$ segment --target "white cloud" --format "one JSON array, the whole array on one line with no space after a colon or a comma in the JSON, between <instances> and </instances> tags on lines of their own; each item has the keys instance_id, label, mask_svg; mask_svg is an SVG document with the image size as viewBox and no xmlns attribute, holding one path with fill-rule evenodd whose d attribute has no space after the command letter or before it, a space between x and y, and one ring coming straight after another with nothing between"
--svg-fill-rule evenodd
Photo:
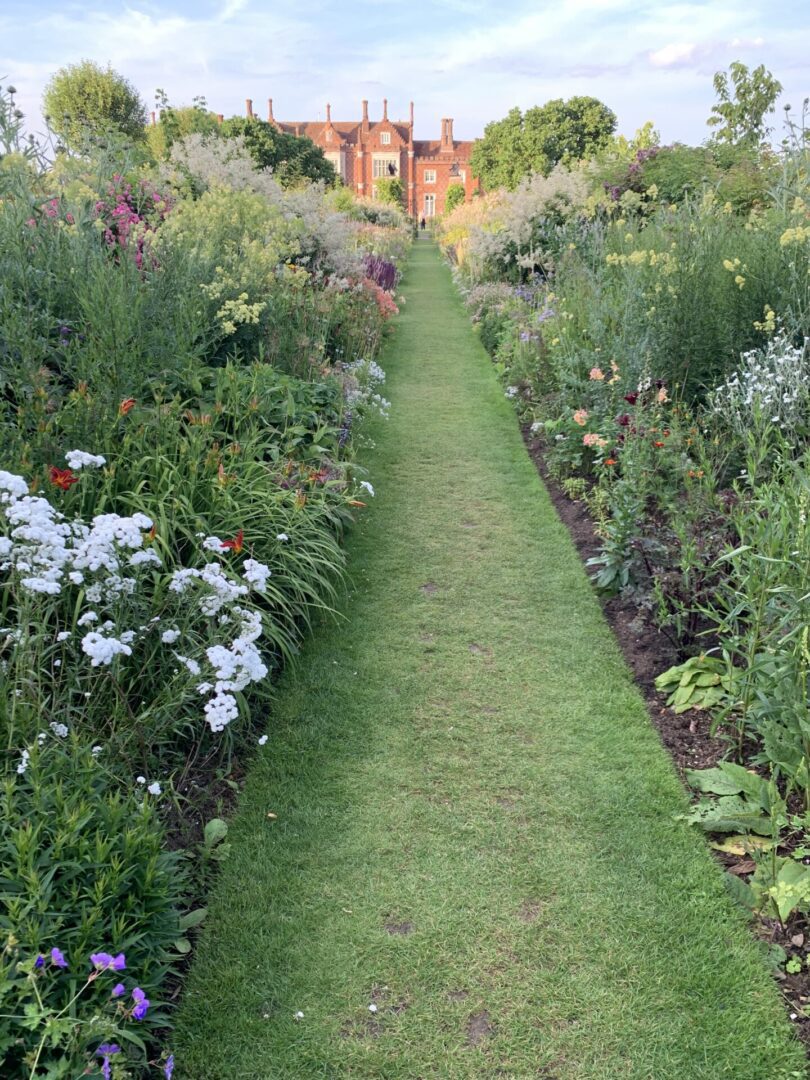
<instances>
[{"instance_id":1,"label":"white cloud","mask_svg":"<svg viewBox=\"0 0 810 1080\"><path fill-rule=\"evenodd\" d=\"M670 43L659 49L649 53L649 60L654 67L670 67L684 64L692 59L697 48L696 43Z\"/></svg>"}]
</instances>

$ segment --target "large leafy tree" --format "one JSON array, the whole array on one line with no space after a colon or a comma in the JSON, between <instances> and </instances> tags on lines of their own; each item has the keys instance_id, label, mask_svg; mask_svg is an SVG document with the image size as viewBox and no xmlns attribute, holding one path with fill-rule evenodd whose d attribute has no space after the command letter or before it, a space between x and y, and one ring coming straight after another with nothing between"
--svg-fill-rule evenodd
<instances>
[{"instance_id":1,"label":"large leafy tree","mask_svg":"<svg viewBox=\"0 0 810 1080\"><path fill-rule=\"evenodd\" d=\"M743 62L733 62L728 73L722 71L715 74L713 82L718 101L713 107L707 124L716 129L714 138L718 142L736 146L743 145L755 147L762 143L771 129L766 125L766 117L774 111L782 86L764 66L760 65L751 72Z\"/></svg>"},{"instance_id":2,"label":"large leafy tree","mask_svg":"<svg viewBox=\"0 0 810 1080\"><path fill-rule=\"evenodd\" d=\"M595 97L579 96L566 100L556 99L530 109L524 114L516 107L503 119L487 125L483 138L473 148L472 166L486 188L505 187L513 190L524 176L538 172L547 176L557 163L569 163L590 157L607 144L616 128L616 115Z\"/></svg>"},{"instance_id":3,"label":"large leafy tree","mask_svg":"<svg viewBox=\"0 0 810 1080\"><path fill-rule=\"evenodd\" d=\"M318 146L311 139L278 131L275 126L256 117L235 117L225 121L221 126L221 133L225 138L242 136L247 149L259 167L272 169L275 176L284 186L292 186L307 180L322 181L332 185L336 180L335 170Z\"/></svg>"},{"instance_id":4,"label":"large leafy tree","mask_svg":"<svg viewBox=\"0 0 810 1080\"><path fill-rule=\"evenodd\" d=\"M109 66L103 68L88 59L62 68L53 75L44 92L43 108L53 130L69 148L79 147L87 134L98 134L115 131L133 139L143 138L147 115L145 105L133 85Z\"/></svg>"}]
</instances>

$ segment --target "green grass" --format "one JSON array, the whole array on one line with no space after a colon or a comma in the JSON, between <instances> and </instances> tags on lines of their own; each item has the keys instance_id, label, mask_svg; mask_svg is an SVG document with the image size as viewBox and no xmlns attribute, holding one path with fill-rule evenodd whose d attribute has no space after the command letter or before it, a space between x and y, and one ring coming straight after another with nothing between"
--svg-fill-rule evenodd
<instances>
[{"instance_id":1,"label":"green grass","mask_svg":"<svg viewBox=\"0 0 810 1080\"><path fill-rule=\"evenodd\" d=\"M281 687L268 741L251 775L230 833L234 849L219 878L179 1019L177 1076L186 1080L364 1078L542 1077L569 1080L732 1078L762 1080L804 1075L804 1055L792 1036L759 946L729 898L703 841L675 816L686 807L686 797L655 733L573 548L525 452L514 417L435 248L424 238L418 242L403 287L407 302L385 356L392 419L373 431L378 446L365 457L377 494L352 538L353 589L340 625L323 625Z\"/></svg>"}]
</instances>

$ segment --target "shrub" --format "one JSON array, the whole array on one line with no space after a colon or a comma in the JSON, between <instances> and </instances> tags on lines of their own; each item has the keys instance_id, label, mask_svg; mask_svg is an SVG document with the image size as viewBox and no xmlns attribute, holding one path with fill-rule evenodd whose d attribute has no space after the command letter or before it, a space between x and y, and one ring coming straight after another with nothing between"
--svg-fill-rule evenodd
<instances>
[{"instance_id":1,"label":"shrub","mask_svg":"<svg viewBox=\"0 0 810 1080\"><path fill-rule=\"evenodd\" d=\"M43 98L43 109L54 131L71 147L79 147L87 132L100 134L112 128L132 139L142 139L146 120L146 109L135 88L109 66L105 69L87 59L78 63L62 68L52 77L45 90Z\"/></svg>"}]
</instances>

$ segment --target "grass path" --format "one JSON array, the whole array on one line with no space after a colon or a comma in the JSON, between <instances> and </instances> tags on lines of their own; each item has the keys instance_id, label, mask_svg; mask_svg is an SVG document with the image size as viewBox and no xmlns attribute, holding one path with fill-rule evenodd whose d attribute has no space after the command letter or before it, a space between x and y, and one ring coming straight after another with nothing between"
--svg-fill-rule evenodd
<instances>
[{"instance_id":1,"label":"grass path","mask_svg":"<svg viewBox=\"0 0 810 1080\"><path fill-rule=\"evenodd\" d=\"M341 625L324 625L281 687L267 745L247 784L181 1011L175 1080L307 1080L311 1078L625 1080L766 1080L805 1075L803 1053L793 1041L771 976L702 841L675 818L686 798L653 730L576 555L526 454L513 416L433 244L421 238L402 287L407 301L384 358L393 412L373 430L378 446L365 457L377 494L350 542L354 584Z\"/></svg>"}]
</instances>

